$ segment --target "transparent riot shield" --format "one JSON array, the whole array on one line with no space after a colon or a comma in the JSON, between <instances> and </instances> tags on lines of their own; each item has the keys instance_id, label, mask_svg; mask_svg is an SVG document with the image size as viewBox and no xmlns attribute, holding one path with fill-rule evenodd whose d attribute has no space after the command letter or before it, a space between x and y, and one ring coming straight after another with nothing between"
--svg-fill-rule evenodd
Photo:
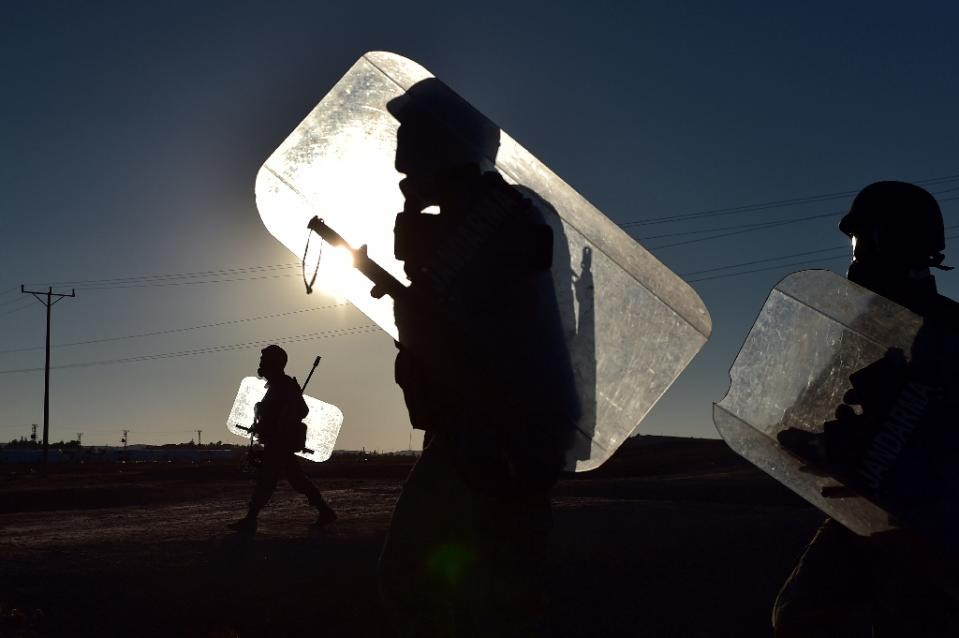
<instances>
[{"instance_id":1,"label":"transparent riot shield","mask_svg":"<svg viewBox=\"0 0 959 638\"><path fill-rule=\"evenodd\" d=\"M922 317L831 272L812 270L789 275L772 290L730 371L731 383L726 397L714 407L714 423L732 449L857 534L871 535L905 525L918 529L955 548L959 530L959 477L954 460L959 448L956 426L959 335L948 320Z\"/></svg>"},{"instance_id":2,"label":"transparent riot shield","mask_svg":"<svg viewBox=\"0 0 959 638\"><path fill-rule=\"evenodd\" d=\"M344 420L343 414L337 407L307 395L302 395L310 411L303 421L307 428L305 449L295 454L313 462L321 462L330 458L338 435ZM265 379L254 377L246 377L242 381L227 420L227 430L233 434L245 438L251 438L249 427L254 423L254 405L263 399L267 391Z\"/></svg>"},{"instance_id":3,"label":"transparent riot shield","mask_svg":"<svg viewBox=\"0 0 959 638\"><path fill-rule=\"evenodd\" d=\"M693 290L526 150L467 104L467 115L437 109L428 115L452 137L467 139L463 119L492 134L496 142L481 153L481 170L498 174L529 201L552 232L551 262L544 282L530 284L523 295L502 293L504 307L538 296L548 300L510 316L507 310L480 318L470 317L468 293L459 304L459 338L448 341L448 352L469 341L471 350L437 376L449 377L467 368L475 372L459 384L462 400L486 406L499 401L503 412L532 411L544 406L575 422L575 431L566 453L566 469L589 470L602 464L632 432L704 344L712 329L708 312ZM374 299L368 277L350 266L350 255L310 234L306 227L316 215L354 249L359 249L401 287L410 284L394 235L399 213L410 206L399 186L405 175L399 172L397 104L426 85L438 86L461 100L420 65L392 53L372 52L364 54L259 169L256 185L257 206L268 231L304 261L308 280L317 266L317 284L334 288L412 352L424 347L398 329L392 291ZM498 213L492 212L455 246L440 255L454 271L479 244L496 249ZM576 405L556 407L564 401L559 370L568 366ZM564 362L543 363L556 350L546 344L554 332L562 344ZM442 284L455 278L440 267L429 272ZM476 390L491 378L500 381L496 391ZM503 260L522 260L525 255L505 254Z\"/></svg>"}]
</instances>

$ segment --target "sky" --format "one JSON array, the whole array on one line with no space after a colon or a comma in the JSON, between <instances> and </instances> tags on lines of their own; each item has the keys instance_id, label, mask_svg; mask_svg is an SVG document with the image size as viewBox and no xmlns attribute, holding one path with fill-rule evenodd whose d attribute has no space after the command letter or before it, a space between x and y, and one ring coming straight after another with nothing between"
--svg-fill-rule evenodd
<instances>
[{"instance_id":1,"label":"sky","mask_svg":"<svg viewBox=\"0 0 959 638\"><path fill-rule=\"evenodd\" d=\"M414 2L8 2L0 18L1 129L0 298L0 442L29 434L30 423L43 423L43 372L10 372L43 366L44 307L18 287L71 292L52 312L51 440L71 439L83 431L83 444L117 444L125 428L131 444L188 441L202 428L204 441L240 441L226 432L225 420L242 377L255 373L259 348L234 346L280 337L313 334L289 345L289 372L303 378L317 353L324 356L307 392L342 409L346 416L338 448L392 450L419 446L392 378L393 342L384 332L358 329L372 322L338 298L305 294L295 258L264 229L256 209L252 188L260 165L365 50L388 50L418 61L477 107L696 289L713 317L712 339L639 427L642 433L715 437L710 404L723 398L729 383L728 369L771 288L786 274L807 267L845 272L848 242L835 227L856 190L879 179L934 180L927 188L939 195L947 227L959 223L959 142L956 21L959 8L948 3L704 2L486 2L481 4ZM941 293L959 298L959 274L938 275ZM655 223L633 223L727 209L727 213ZM791 221L743 232L748 224ZM796 206L761 206L799 197ZM193 356L161 356L200 350Z\"/></svg>"}]
</instances>

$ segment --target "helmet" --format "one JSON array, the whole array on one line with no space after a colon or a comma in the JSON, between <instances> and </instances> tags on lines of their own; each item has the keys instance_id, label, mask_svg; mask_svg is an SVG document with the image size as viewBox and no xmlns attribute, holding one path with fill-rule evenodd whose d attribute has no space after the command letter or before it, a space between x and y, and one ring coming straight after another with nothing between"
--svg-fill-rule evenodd
<instances>
[{"instance_id":1,"label":"helmet","mask_svg":"<svg viewBox=\"0 0 959 638\"><path fill-rule=\"evenodd\" d=\"M880 181L865 187L855 198L848 213L840 220L839 229L846 235L871 244L870 251L888 260L893 260L913 266L939 267L944 257L941 252L945 246L943 219L939 206L934 197L926 190L913 184L895 181Z\"/></svg>"},{"instance_id":2,"label":"helmet","mask_svg":"<svg viewBox=\"0 0 959 638\"><path fill-rule=\"evenodd\" d=\"M285 368L288 360L287 352L279 346L274 344L268 346L261 351L261 359L265 362L269 362L274 363L281 369Z\"/></svg>"},{"instance_id":3,"label":"helmet","mask_svg":"<svg viewBox=\"0 0 959 638\"><path fill-rule=\"evenodd\" d=\"M397 142L395 164L396 170L409 176L434 174L464 164L483 165L484 161L495 158L500 144L500 130L467 102L436 78L428 78L413 85L403 94L386 103L387 111L401 123L395 138Z\"/></svg>"}]
</instances>

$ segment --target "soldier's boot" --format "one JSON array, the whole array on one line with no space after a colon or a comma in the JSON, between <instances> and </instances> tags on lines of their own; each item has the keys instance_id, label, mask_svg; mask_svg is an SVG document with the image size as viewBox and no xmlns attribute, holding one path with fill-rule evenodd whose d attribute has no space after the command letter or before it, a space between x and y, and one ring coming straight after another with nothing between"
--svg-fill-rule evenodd
<instances>
[{"instance_id":1,"label":"soldier's boot","mask_svg":"<svg viewBox=\"0 0 959 638\"><path fill-rule=\"evenodd\" d=\"M316 504L317 512L317 518L312 527L315 529L319 529L337 520L337 514L325 501L321 501Z\"/></svg>"},{"instance_id":2,"label":"soldier's boot","mask_svg":"<svg viewBox=\"0 0 959 638\"><path fill-rule=\"evenodd\" d=\"M244 535L254 535L257 529L257 520L255 516L246 515L245 517L227 525L228 529L230 529Z\"/></svg>"}]
</instances>

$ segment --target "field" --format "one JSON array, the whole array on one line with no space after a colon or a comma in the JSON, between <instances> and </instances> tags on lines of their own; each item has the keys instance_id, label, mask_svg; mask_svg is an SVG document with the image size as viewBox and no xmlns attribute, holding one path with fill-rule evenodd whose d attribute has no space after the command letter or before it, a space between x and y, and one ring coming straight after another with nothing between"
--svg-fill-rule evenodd
<instances>
[{"instance_id":1,"label":"field","mask_svg":"<svg viewBox=\"0 0 959 638\"><path fill-rule=\"evenodd\" d=\"M11 464L0 468L0 636L390 636L378 602L374 575L377 556L389 522L390 513L412 459L401 457L375 457L310 465L311 474L341 518L320 535L307 533L312 514L302 498L283 484L260 518L260 532L248 544L225 531L224 525L242 515L253 484L234 464L111 464L56 467L46 479ZM774 595L823 516L735 455L719 441L642 437L633 440L599 471L562 480L555 492L550 558L551 614L555 636L648 636L659 637L770 636L769 614Z\"/></svg>"}]
</instances>

